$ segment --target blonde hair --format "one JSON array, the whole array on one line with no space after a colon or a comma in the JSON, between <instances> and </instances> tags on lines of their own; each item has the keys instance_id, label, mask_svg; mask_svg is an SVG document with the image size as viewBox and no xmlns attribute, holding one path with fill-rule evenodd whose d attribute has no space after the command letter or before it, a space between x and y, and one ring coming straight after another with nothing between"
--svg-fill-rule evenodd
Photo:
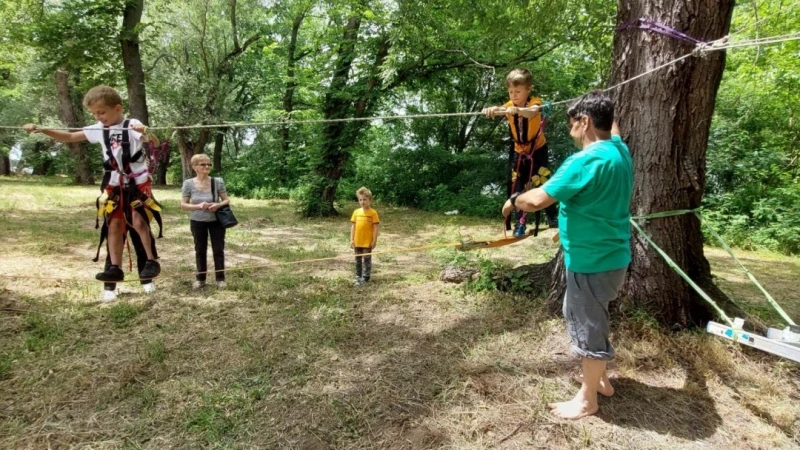
<instances>
[{"instance_id":1,"label":"blonde hair","mask_svg":"<svg viewBox=\"0 0 800 450\"><path fill-rule=\"evenodd\" d=\"M373 199L373 196L371 192L368 188L362 186L362 187L357 190L356 192L356 196L359 197L359 196L366 197L371 200Z\"/></svg>"},{"instance_id":2,"label":"blonde hair","mask_svg":"<svg viewBox=\"0 0 800 450\"><path fill-rule=\"evenodd\" d=\"M191 159L189 164L193 167L197 165L202 161L206 161L211 162L211 160L209 156L203 153L195 154Z\"/></svg>"},{"instance_id":3,"label":"blonde hair","mask_svg":"<svg viewBox=\"0 0 800 450\"><path fill-rule=\"evenodd\" d=\"M532 75L530 71L526 69L514 69L507 75L506 82L506 87L519 86L532 87Z\"/></svg>"},{"instance_id":4,"label":"blonde hair","mask_svg":"<svg viewBox=\"0 0 800 450\"><path fill-rule=\"evenodd\" d=\"M114 107L117 105L122 105L122 100L120 94L114 89L105 85L100 85L92 88L85 94L83 101L83 106L88 107L96 103L102 103L106 106L110 107Z\"/></svg>"}]
</instances>

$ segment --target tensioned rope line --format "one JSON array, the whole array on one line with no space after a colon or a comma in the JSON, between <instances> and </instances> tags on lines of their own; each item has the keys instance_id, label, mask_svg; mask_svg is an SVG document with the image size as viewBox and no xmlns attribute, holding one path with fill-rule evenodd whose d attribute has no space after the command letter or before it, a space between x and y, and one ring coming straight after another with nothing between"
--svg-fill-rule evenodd
<instances>
[{"instance_id":1,"label":"tensioned rope line","mask_svg":"<svg viewBox=\"0 0 800 450\"><path fill-rule=\"evenodd\" d=\"M346 122L385 120L396 120L426 118L459 117L483 115L482 111L471 111L473 112L416 114L406 115L394 115L332 119L281 120L261 122L236 122L216 124L204 124L148 127L149 131L160 130L177 130L219 128L237 128L282 125L295 125ZM688 53L603 90L605 92L612 90L679 62L693 55L700 56L710 52L738 48L774 44L797 40L800 40L800 33L735 42L728 42L728 36L711 42L698 44L692 52ZM553 106L575 102L579 97L548 103ZM80 130L76 128L69 128L47 127L48 130L59 130L63 131ZM0 125L0 129L21 129L21 126Z\"/></svg>"},{"instance_id":2,"label":"tensioned rope line","mask_svg":"<svg viewBox=\"0 0 800 450\"><path fill-rule=\"evenodd\" d=\"M768 302L784 320L790 325L796 325L792 318L787 314L777 302L758 281L749 269L738 259L733 251L727 243L709 223L703 219L699 209L688 209L659 212L641 216L634 216L630 218L633 225L660 255L665 259L669 266L688 282L695 290L719 312L721 309L697 285L693 283L677 264L670 258L649 237L634 221L637 220L647 220L678 216L688 214L694 214L700 221L702 226L709 230L712 235L719 243L722 247L734 260L758 289L763 293ZM727 317L721 316L724 320Z\"/></svg>"},{"instance_id":3,"label":"tensioned rope line","mask_svg":"<svg viewBox=\"0 0 800 450\"><path fill-rule=\"evenodd\" d=\"M290 261L282 261L265 264L249 266L236 266L229 268L218 270L208 270L203 272L191 271L178 272L159 276L154 278L142 278L128 279L114 283L130 283L153 279L162 280L200 274L209 274L221 271L228 272L251 270L280 266L337 260L342 259L350 259L357 255L349 254L330 257L309 259ZM361 254L357 256L367 256L420 251L440 248L455 247L461 246L469 243L469 241L447 243L387 250ZM0 274L0 278L15 279L31 279L44 280L94 283L98 282L97 280L77 277L68 278L60 277L52 277L21 275L14 275Z\"/></svg>"},{"instance_id":4,"label":"tensioned rope line","mask_svg":"<svg viewBox=\"0 0 800 450\"><path fill-rule=\"evenodd\" d=\"M729 326L733 327L734 323L717 304L714 300L703 291L666 253L665 251L661 249L637 223L631 218L630 222L633 226L659 255L666 261L668 265L692 287L709 305L713 307L721 319L725 321Z\"/></svg>"}]
</instances>

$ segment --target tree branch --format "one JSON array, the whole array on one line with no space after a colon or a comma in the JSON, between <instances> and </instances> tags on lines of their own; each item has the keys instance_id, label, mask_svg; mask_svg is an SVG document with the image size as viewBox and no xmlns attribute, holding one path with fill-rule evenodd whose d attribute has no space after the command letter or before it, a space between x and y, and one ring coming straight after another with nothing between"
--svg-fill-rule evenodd
<instances>
[{"instance_id":1,"label":"tree branch","mask_svg":"<svg viewBox=\"0 0 800 450\"><path fill-rule=\"evenodd\" d=\"M237 4L236 0L230 0L231 10L231 20L233 39L234 47L234 51L240 48L239 44L237 27L236 14L236 8Z\"/></svg>"},{"instance_id":2,"label":"tree branch","mask_svg":"<svg viewBox=\"0 0 800 450\"><path fill-rule=\"evenodd\" d=\"M167 59L174 60L172 56L168 54L163 54L159 56L158 56L153 63L149 68L145 69L145 72L150 72L155 69L155 68L159 62L163 59Z\"/></svg>"}]
</instances>

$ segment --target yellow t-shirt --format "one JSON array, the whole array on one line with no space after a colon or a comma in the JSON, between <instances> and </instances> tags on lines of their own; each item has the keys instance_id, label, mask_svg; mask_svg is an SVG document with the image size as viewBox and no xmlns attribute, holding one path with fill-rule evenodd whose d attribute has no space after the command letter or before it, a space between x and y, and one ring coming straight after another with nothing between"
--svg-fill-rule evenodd
<instances>
[{"instance_id":1,"label":"yellow t-shirt","mask_svg":"<svg viewBox=\"0 0 800 450\"><path fill-rule=\"evenodd\" d=\"M380 220L377 211L371 208L366 211L361 208L357 208L353 213L351 217L351 222L355 224L354 241L355 247L371 248L374 230L374 224L380 223Z\"/></svg>"}]
</instances>

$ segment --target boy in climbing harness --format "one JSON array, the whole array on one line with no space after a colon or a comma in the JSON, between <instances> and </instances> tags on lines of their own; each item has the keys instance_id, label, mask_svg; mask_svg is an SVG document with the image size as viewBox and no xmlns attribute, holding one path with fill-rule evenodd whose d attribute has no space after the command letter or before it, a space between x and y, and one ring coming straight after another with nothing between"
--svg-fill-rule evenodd
<instances>
[{"instance_id":1,"label":"boy in climbing harness","mask_svg":"<svg viewBox=\"0 0 800 450\"><path fill-rule=\"evenodd\" d=\"M86 141L101 144L105 171L100 190L108 195L106 201L101 205L98 197L98 215L104 218L100 241L94 261L98 261L100 249L107 237L108 258L105 270L96 275L96 279L109 283L124 281L124 273L121 267L126 235L129 229L136 233L141 245L133 245L145 253L144 263L139 265L139 276L142 280L155 278L160 272L154 237L150 228L151 219L155 218L159 225L159 238L162 224L159 205L152 197L150 174L146 164L146 154L141 143L152 142L158 146L158 141L139 120L124 118L121 96L111 87L101 85L88 90L83 102L98 122L79 131L68 131L40 128L34 124L28 124L23 127L28 132L41 132L60 142L71 143ZM107 294L105 300L113 300Z\"/></svg>"},{"instance_id":2,"label":"boy in climbing harness","mask_svg":"<svg viewBox=\"0 0 800 450\"><path fill-rule=\"evenodd\" d=\"M514 142L514 152L510 159L511 175L511 184L508 196L519 194L544 183L551 173L548 167L548 149L544 132L547 119L543 113L543 104L540 98L531 96L532 86L532 74L526 69L514 69L507 75L506 82L510 101L501 106L490 107L483 110L486 115L492 118L504 113L509 123L510 134ZM515 219L513 236L518 237L525 237L527 213L520 211ZM558 228L558 222L556 204L545 209L549 228ZM506 219L506 229L510 229L510 218ZM539 212L536 217L538 227Z\"/></svg>"}]
</instances>

